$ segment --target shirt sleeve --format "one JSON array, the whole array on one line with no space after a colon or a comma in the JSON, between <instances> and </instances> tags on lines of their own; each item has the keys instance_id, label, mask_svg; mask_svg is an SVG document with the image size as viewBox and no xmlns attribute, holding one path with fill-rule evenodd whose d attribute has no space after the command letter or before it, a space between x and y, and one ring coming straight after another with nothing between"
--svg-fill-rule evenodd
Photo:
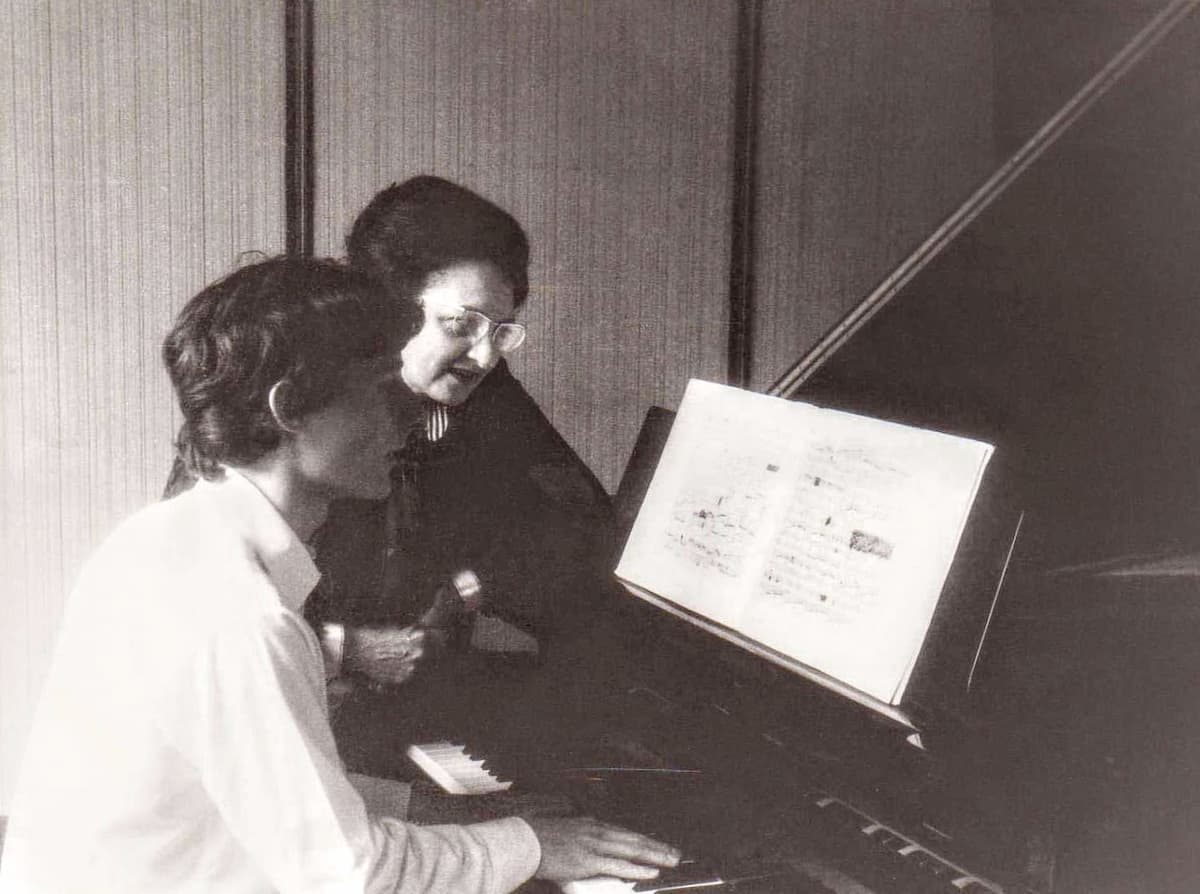
<instances>
[{"instance_id":1,"label":"shirt sleeve","mask_svg":"<svg viewBox=\"0 0 1200 894\"><path fill-rule=\"evenodd\" d=\"M387 816L372 816L341 766L326 715L323 659L314 634L299 616L281 609L278 613L208 638L176 682L168 686L159 712L164 733L195 768L222 821L279 892L424 892L433 891L500 892L512 890L532 875L541 859L537 840L527 823L515 818L464 826L417 827Z\"/></svg>"},{"instance_id":2,"label":"shirt sleeve","mask_svg":"<svg viewBox=\"0 0 1200 894\"><path fill-rule=\"evenodd\" d=\"M375 816L386 816L401 820L407 819L412 790L411 784L394 780L357 773L347 773L347 778L362 798L368 814Z\"/></svg>"}]
</instances>

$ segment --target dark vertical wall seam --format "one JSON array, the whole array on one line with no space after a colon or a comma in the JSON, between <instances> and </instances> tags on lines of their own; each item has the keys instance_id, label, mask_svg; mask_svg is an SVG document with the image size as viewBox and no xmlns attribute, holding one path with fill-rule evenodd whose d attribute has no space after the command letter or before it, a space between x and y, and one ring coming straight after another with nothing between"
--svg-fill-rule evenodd
<instances>
[{"instance_id":1,"label":"dark vertical wall seam","mask_svg":"<svg viewBox=\"0 0 1200 894\"><path fill-rule=\"evenodd\" d=\"M735 62L734 109L734 130L729 298L728 377L729 384L744 387L751 381L752 363L751 333L754 289L754 221L756 177L756 152L761 60L761 32L762 10L761 0L744 0L738 4L737 44Z\"/></svg>"},{"instance_id":2,"label":"dark vertical wall seam","mask_svg":"<svg viewBox=\"0 0 1200 894\"><path fill-rule=\"evenodd\" d=\"M313 20L313 0L285 0L285 97L286 113L285 136L285 188L286 252L294 256L309 256L313 255L314 201L314 163Z\"/></svg>"}]
</instances>

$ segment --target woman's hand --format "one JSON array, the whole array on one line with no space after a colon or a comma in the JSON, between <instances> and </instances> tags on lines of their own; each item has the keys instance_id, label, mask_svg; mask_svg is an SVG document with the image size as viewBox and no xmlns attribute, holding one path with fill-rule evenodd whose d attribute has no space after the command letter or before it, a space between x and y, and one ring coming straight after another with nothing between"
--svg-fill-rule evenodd
<instances>
[{"instance_id":1,"label":"woman's hand","mask_svg":"<svg viewBox=\"0 0 1200 894\"><path fill-rule=\"evenodd\" d=\"M436 652L439 644L435 632L423 627L385 627L351 627L346 630L342 668L344 672L362 675L377 686L399 686L411 679L423 663Z\"/></svg>"}]
</instances>

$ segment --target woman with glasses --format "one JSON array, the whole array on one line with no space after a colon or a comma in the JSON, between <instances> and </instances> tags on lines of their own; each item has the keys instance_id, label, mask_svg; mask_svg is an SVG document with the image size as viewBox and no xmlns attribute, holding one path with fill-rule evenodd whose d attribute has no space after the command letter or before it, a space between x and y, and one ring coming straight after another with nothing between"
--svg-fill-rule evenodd
<instances>
[{"instance_id":1,"label":"woman with glasses","mask_svg":"<svg viewBox=\"0 0 1200 894\"><path fill-rule=\"evenodd\" d=\"M460 613L451 640L486 651L544 653L549 637L567 623L580 621L611 567L614 543L611 504L605 491L508 369L505 359L525 344L525 327L514 319L528 295L529 246L522 228L510 214L472 191L439 177L419 176L380 191L357 219L347 241L349 263L381 283L394 301L413 302L422 309L423 323L417 334L395 333L405 384L426 401L422 422L407 434L394 471L391 497L384 503L348 501L335 507L316 544L325 582L311 618L342 651L342 670L367 677L377 686L405 682L432 641L430 627L420 623L447 588L482 608L476 614Z\"/></svg>"}]
</instances>

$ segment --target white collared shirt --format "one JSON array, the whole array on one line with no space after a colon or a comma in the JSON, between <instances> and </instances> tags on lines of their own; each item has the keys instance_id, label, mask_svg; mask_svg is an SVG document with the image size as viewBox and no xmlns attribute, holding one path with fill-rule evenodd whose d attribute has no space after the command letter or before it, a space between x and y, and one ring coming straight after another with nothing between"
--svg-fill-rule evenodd
<instances>
[{"instance_id":1,"label":"white collared shirt","mask_svg":"<svg viewBox=\"0 0 1200 894\"><path fill-rule=\"evenodd\" d=\"M319 577L311 557L282 518L252 484L232 471L221 482L204 482L174 499L148 507L122 524L88 562L70 599L22 769L0 868L2 894L94 892L223 892L498 892L511 890L533 874L540 857L536 838L526 822L510 819L468 826L414 827L391 817L370 816L340 764L328 722L321 646L299 612Z\"/></svg>"}]
</instances>

